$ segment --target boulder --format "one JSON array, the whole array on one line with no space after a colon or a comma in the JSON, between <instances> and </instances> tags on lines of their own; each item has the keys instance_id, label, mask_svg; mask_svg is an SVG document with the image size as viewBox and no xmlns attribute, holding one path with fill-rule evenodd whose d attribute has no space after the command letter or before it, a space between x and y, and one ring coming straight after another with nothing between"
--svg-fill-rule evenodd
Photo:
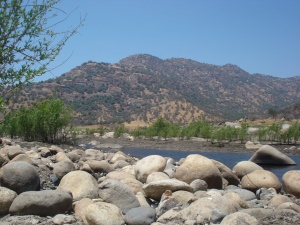
<instances>
[{"instance_id":1,"label":"boulder","mask_svg":"<svg viewBox=\"0 0 300 225\"><path fill-rule=\"evenodd\" d=\"M49 216L53 216L60 213L64 213L72 208L72 196L70 192L59 190L46 190L42 191L32 191L24 192L17 196L10 207L9 213L13 215L32 215Z\"/></svg>"},{"instance_id":2,"label":"boulder","mask_svg":"<svg viewBox=\"0 0 300 225\"><path fill-rule=\"evenodd\" d=\"M249 208L247 209L243 209L238 212L240 212L248 214L254 217L258 220L259 224L262 224L262 221L267 217L271 217L269 216L275 215L273 214L277 212L273 210L275 209L259 208Z\"/></svg>"},{"instance_id":3,"label":"boulder","mask_svg":"<svg viewBox=\"0 0 300 225\"><path fill-rule=\"evenodd\" d=\"M72 171L64 176L61 180L58 189L63 190L69 191L72 193L74 201L77 201L83 198L89 198L93 199L94 198L98 198L98 185L94 177L90 174L86 172L82 171Z\"/></svg>"},{"instance_id":4,"label":"boulder","mask_svg":"<svg viewBox=\"0 0 300 225\"><path fill-rule=\"evenodd\" d=\"M114 170L113 166L105 160L98 161L96 160L89 160L86 162L94 172L107 173L108 173Z\"/></svg>"},{"instance_id":5,"label":"boulder","mask_svg":"<svg viewBox=\"0 0 300 225\"><path fill-rule=\"evenodd\" d=\"M228 181L228 184L231 185L236 185L236 186L240 184L240 181L236 174L231 171L227 166L222 163L215 160L212 160L212 161L218 169L220 171L222 178L223 178Z\"/></svg>"},{"instance_id":6,"label":"boulder","mask_svg":"<svg viewBox=\"0 0 300 225\"><path fill-rule=\"evenodd\" d=\"M239 204L241 208L249 208L249 206L245 200L238 194L234 192L229 192L223 195L223 196L228 198L234 201L238 204Z\"/></svg>"},{"instance_id":7,"label":"boulder","mask_svg":"<svg viewBox=\"0 0 300 225\"><path fill-rule=\"evenodd\" d=\"M188 204L194 201L195 199L196 201L196 198L193 193L186 191L178 190L180 191L176 191L172 193L172 196L176 199L177 199L180 204Z\"/></svg>"},{"instance_id":8,"label":"boulder","mask_svg":"<svg viewBox=\"0 0 300 225\"><path fill-rule=\"evenodd\" d=\"M102 137L104 139L110 138L114 138L114 132L109 132L105 133Z\"/></svg>"},{"instance_id":9,"label":"boulder","mask_svg":"<svg viewBox=\"0 0 300 225\"><path fill-rule=\"evenodd\" d=\"M140 206L139 202L135 195L130 188L121 182L117 180L113 179L108 179L99 184L99 197L103 199L106 202L111 203L117 206L118 207L125 213L129 210L133 208L138 207Z\"/></svg>"},{"instance_id":10,"label":"boulder","mask_svg":"<svg viewBox=\"0 0 300 225\"><path fill-rule=\"evenodd\" d=\"M73 163L78 162L79 162L79 161L81 157L81 156L73 152L70 152L66 153L66 155Z\"/></svg>"},{"instance_id":11,"label":"boulder","mask_svg":"<svg viewBox=\"0 0 300 225\"><path fill-rule=\"evenodd\" d=\"M36 165L35 164L31 158L26 154L19 154L15 156L10 162L10 163L12 162L21 161L26 162L32 165Z\"/></svg>"},{"instance_id":12,"label":"boulder","mask_svg":"<svg viewBox=\"0 0 300 225\"><path fill-rule=\"evenodd\" d=\"M4 187L6 187L14 191L18 194L19 194L26 191L33 191L37 190L40 186L40 180L39 175L35 167L30 164L26 162L21 161L17 161L15 162L11 162L3 166L0 170L0 185Z\"/></svg>"},{"instance_id":13,"label":"boulder","mask_svg":"<svg viewBox=\"0 0 300 225\"><path fill-rule=\"evenodd\" d=\"M158 205L156 209L156 216L159 217L169 210L179 205L179 201L172 195L172 191L168 190L164 192Z\"/></svg>"},{"instance_id":14,"label":"boulder","mask_svg":"<svg viewBox=\"0 0 300 225\"><path fill-rule=\"evenodd\" d=\"M154 172L150 174L149 174L147 178L146 183L149 183L154 181L167 180L171 178L165 173L163 172Z\"/></svg>"},{"instance_id":15,"label":"boulder","mask_svg":"<svg viewBox=\"0 0 300 225\"><path fill-rule=\"evenodd\" d=\"M49 149L52 155L55 155L60 152L64 152L65 151L61 148L57 146L53 145L49 148Z\"/></svg>"},{"instance_id":16,"label":"boulder","mask_svg":"<svg viewBox=\"0 0 300 225\"><path fill-rule=\"evenodd\" d=\"M56 225L60 225L71 224L75 222L76 222L76 220L73 216L69 215L62 214L58 214L54 216L52 220L53 224Z\"/></svg>"},{"instance_id":17,"label":"boulder","mask_svg":"<svg viewBox=\"0 0 300 225\"><path fill-rule=\"evenodd\" d=\"M226 193L228 193L233 192L237 194L243 199L246 201L250 201L256 199L256 195L251 191L244 189L238 188L236 189L230 189L226 190L225 194Z\"/></svg>"},{"instance_id":18,"label":"boulder","mask_svg":"<svg viewBox=\"0 0 300 225\"><path fill-rule=\"evenodd\" d=\"M121 171L111 171L113 172L109 172L106 176L105 178L108 179L115 179L120 180L120 181L128 178L132 178L135 179L135 176L129 173Z\"/></svg>"},{"instance_id":19,"label":"boulder","mask_svg":"<svg viewBox=\"0 0 300 225\"><path fill-rule=\"evenodd\" d=\"M257 170L253 172L244 176L241 181L241 185L243 189L244 188L254 192L261 188L273 188L278 192L279 192L281 188L281 184L279 180L276 175L271 172L264 170Z\"/></svg>"},{"instance_id":20,"label":"boulder","mask_svg":"<svg viewBox=\"0 0 300 225\"><path fill-rule=\"evenodd\" d=\"M204 180L208 184L208 188L214 188L221 189L222 187L222 179L220 171L218 169L211 160L203 156L196 154L192 154L188 156L187 156L184 162L179 167L176 171L175 176L176 179L183 181L189 184L190 183L194 180L196 179L200 179Z\"/></svg>"},{"instance_id":21,"label":"boulder","mask_svg":"<svg viewBox=\"0 0 300 225\"><path fill-rule=\"evenodd\" d=\"M240 179L244 176L256 170L263 170L263 168L255 163L250 161L241 161L234 166L232 170Z\"/></svg>"},{"instance_id":22,"label":"boulder","mask_svg":"<svg viewBox=\"0 0 300 225\"><path fill-rule=\"evenodd\" d=\"M164 169L166 164L166 160L164 157L157 155L150 155L152 156L148 156L142 159L137 162L134 169L135 171L135 175L137 179L138 180L144 183L146 182L148 175L152 173L153 172L162 172Z\"/></svg>"},{"instance_id":23,"label":"boulder","mask_svg":"<svg viewBox=\"0 0 300 225\"><path fill-rule=\"evenodd\" d=\"M136 193L140 192L144 193L143 188L143 183L142 183L134 178L128 178L121 180L122 183L126 185L131 189L134 194L138 194Z\"/></svg>"},{"instance_id":24,"label":"boulder","mask_svg":"<svg viewBox=\"0 0 300 225\"><path fill-rule=\"evenodd\" d=\"M70 161L68 162L72 161L67 157L66 153L62 152L58 152L55 156L55 161L57 162L66 161Z\"/></svg>"},{"instance_id":25,"label":"boulder","mask_svg":"<svg viewBox=\"0 0 300 225\"><path fill-rule=\"evenodd\" d=\"M160 216L156 221L163 224L170 224L169 221L172 221L172 224L188 224L186 222L193 220L195 222L192 224L204 224L208 222L212 212L214 209L218 209L226 215L233 213L240 209L240 206L235 202L225 197L222 196L217 198L210 197L206 197L200 198L181 210L174 208L166 212Z\"/></svg>"},{"instance_id":26,"label":"boulder","mask_svg":"<svg viewBox=\"0 0 300 225\"><path fill-rule=\"evenodd\" d=\"M10 207L13 201L17 196L17 193L9 189L4 187L0 187L0 214L8 213Z\"/></svg>"},{"instance_id":27,"label":"boulder","mask_svg":"<svg viewBox=\"0 0 300 225\"><path fill-rule=\"evenodd\" d=\"M131 165L129 163L123 160L119 160L117 161L113 164L113 168L116 169L122 168L126 166Z\"/></svg>"},{"instance_id":28,"label":"boulder","mask_svg":"<svg viewBox=\"0 0 300 225\"><path fill-rule=\"evenodd\" d=\"M300 206L292 202L286 202L281 204L276 208L281 209L290 209L298 213L300 213Z\"/></svg>"},{"instance_id":29,"label":"boulder","mask_svg":"<svg viewBox=\"0 0 300 225\"><path fill-rule=\"evenodd\" d=\"M152 198L156 200L160 200L163 193L167 190L169 190L173 192L176 191L180 190L184 190L189 192L193 192L193 188L188 184L182 181L175 179L169 179L167 180L153 181L153 182L146 184L143 187L143 189L147 197Z\"/></svg>"},{"instance_id":30,"label":"boulder","mask_svg":"<svg viewBox=\"0 0 300 225\"><path fill-rule=\"evenodd\" d=\"M204 180L198 179L195 180L190 183L190 185L193 189L193 192L200 191L207 191L208 187L207 183Z\"/></svg>"},{"instance_id":31,"label":"boulder","mask_svg":"<svg viewBox=\"0 0 300 225\"><path fill-rule=\"evenodd\" d=\"M20 154L24 154L23 150L22 149L19 145L15 145L11 146L7 146L4 148L6 152L7 157L11 160L16 156Z\"/></svg>"},{"instance_id":32,"label":"boulder","mask_svg":"<svg viewBox=\"0 0 300 225\"><path fill-rule=\"evenodd\" d=\"M256 218L246 213L239 212L235 212L235 213L228 215L224 218L220 224L221 225L238 225L242 224L253 225L259 225L259 224Z\"/></svg>"},{"instance_id":33,"label":"boulder","mask_svg":"<svg viewBox=\"0 0 300 225\"><path fill-rule=\"evenodd\" d=\"M260 144L256 144L250 141L247 141L245 145L245 148L248 149L253 150L253 149L257 150L261 147L263 146Z\"/></svg>"},{"instance_id":34,"label":"boulder","mask_svg":"<svg viewBox=\"0 0 300 225\"><path fill-rule=\"evenodd\" d=\"M73 206L73 210L75 214L76 215L80 217L81 217L81 218L86 225L87 223L85 216L85 211L88 205L93 204L93 201L89 198L84 198L78 201L74 202Z\"/></svg>"},{"instance_id":35,"label":"boulder","mask_svg":"<svg viewBox=\"0 0 300 225\"><path fill-rule=\"evenodd\" d=\"M282 178L282 184L284 192L291 194L297 197L298 199L300 196L300 170L292 170L285 173Z\"/></svg>"},{"instance_id":36,"label":"boulder","mask_svg":"<svg viewBox=\"0 0 300 225\"><path fill-rule=\"evenodd\" d=\"M134 208L129 210L126 214L124 218L126 224L131 225L149 225L155 222L156 217L156 213L154 208L150 207L142 206L140 207Z\"/></svg>"},{"instance_id":37,"label":"boulder","mask_svg":"<svg viewBox=\"0 0 300 225\"><path fill-rule=\"evenodd\" d=\"M250 161L260 164L270 164L289 165L295 165L296 163L289 157L279 151L275 148L269 145L264 145L260 148L259 148L249 160Z\"/></svg>"},{"instance_id":38,"label":"boulder","mask_svg":"<svg viewBox=\"0 0 300 225\"><path fill-rule=\"evenodd\" d=\"M85 211L85 216L87 223L87 224L92 225L120 225L124 225L125 223L121 210L116 206L112 204L104 202L99 202L88 205Z\"/></svg>"},{"instance_id":39,"label":"boulder","mask_svg":"<svg viewBox=\"0 0 300 225\"><path fill-rule=\"evenodd\" d=\"M126 154L120 151L116 152L110 160L109 162L113 164L118 161L121 160L122 160L126 161L128 157Z\"/></svg>"},{"instance_id":40,"label":"boulder","mask_svg":"<svg viewBox=\"0 0 300 225\"><path fill-rule=\"evenodd\" d=\"M292 202L292 200L288 197L284 195L278 195L274 196L271 200L270 199L269 206L273 207L277 207L283 203L290 202Z\"/></svg>"},{"instance_id":41,"label":"boulder","mask_svg":"<svg viewBox=\"0 0 300 225\"><path fill-rule=\"evenodd\" d=\"M99 150L91 149L86 149L85 152L85 159L88 160L97 160L99 161L104 159L104 153Z\"/></svg>"},{"instance_id":42,"label":"boulder","mask_svg":"<svg viewBox=\"0 0 300 225\"><path fill-rule=\"evenodd\" d=\"M73 164L71 160L68 159L68 160L59 161L58 163L54 163L52 166L53 168L53 172L59 180L68 173L75 170L74 164Z\"/></svg>"}]
</instances>

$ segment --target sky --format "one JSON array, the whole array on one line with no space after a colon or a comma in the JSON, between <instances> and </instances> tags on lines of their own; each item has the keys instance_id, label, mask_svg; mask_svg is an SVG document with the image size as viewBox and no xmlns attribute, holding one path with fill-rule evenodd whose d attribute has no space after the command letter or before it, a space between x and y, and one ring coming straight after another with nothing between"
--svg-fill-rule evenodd
<instances>
[{"instance_id":1,"label":"sky","mask_svg":"<svg viewBox=\"0 0 300 225\"><path fill-rule=\"evenodd\" d=\"M228 63L233 64L252 74L257 73L283 78L296 76L300 75L300 0L187 0L71 0L62 0L58 7L66 12L71 14L61 28L66 28L78 24L81 17L86 17L83 26L79 28L78 33L70 39L51 67L59 66L51 72L39 77L36 81L57 77L89 60L97 62L116 63L126 57L136 54L149 54L163 59L174 58L184 58L220 66Z\"/></svg>"}]
</instances>

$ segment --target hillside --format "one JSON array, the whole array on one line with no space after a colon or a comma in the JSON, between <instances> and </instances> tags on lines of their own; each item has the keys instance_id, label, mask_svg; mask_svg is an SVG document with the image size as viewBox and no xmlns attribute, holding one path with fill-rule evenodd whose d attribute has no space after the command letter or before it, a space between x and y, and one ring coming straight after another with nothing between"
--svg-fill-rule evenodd
<instances>
[{"instance_id":1,"label":"hillside","mask_svg":"<svg viewBox=\"0 0 300 225\"><path fill-rule=\"evenodd\" d=\"M258 74L250 74L235 65L227 64L223 66L219 66L201 63L187 59L175 58L163 60L150 55L141 54L128 57L115 64L88 62L77 67L59 77L27 86L19 96L17 102L28 103L37 98L43 98L52 94L62 97L68 103L74 106L76 124L95 124L100 122L109 123L138 120L150 122L161 115L169 121L187 123L202 118L217 120L234 119L253 115L258 116L264 114L268 108L282 108L299 102L300 96L300 76L289 78L279 78Z\"/></svg>"}]
</instances>

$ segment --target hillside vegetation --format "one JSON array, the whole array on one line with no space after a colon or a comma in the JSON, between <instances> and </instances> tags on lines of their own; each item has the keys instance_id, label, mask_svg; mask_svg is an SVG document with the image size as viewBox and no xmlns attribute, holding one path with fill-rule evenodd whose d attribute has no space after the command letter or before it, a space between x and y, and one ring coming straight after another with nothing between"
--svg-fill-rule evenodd
<instances>
[{"instance_id":1,"label":"hillside vegetation","mask_svg":"<svg viewBox=\"0 0 300 225\"><path fill-rule=\"evenodd\" d=\"M138 121L143 121L147 124L152 122L160 116L171 122L177 122L186 124L199 119L214 120L233 120L245 117L266 115L267 110L271 108L279 109L299 102L300 96L300 76L289 78L279 78L258 74L250 74L238 67L230 64L219 66L201 63L186 59L175 58L163 60L153 56L143 54L130 56L115 64L87 62L54 79L29 85L17 97L15 106L19 108L21 104L30 104L36 99L43 98L53 95L62 99L73 107L75 114L74 122L81 125Z\"/></svg>"}]
</instances>

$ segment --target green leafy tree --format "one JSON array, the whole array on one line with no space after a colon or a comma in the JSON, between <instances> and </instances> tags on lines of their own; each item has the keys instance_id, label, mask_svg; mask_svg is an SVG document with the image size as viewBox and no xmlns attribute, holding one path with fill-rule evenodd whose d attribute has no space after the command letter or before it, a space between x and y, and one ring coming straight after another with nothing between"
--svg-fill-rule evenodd
<instances>
[{"instance_id":1,"label":"green leafy tree","mask_svg":"<svg viewBox=\"0 0 300 225\"><path fill-rule=\"evenodd\" d=\"M79 23L75 26L63 31L57 31L58 26L65 21L69 15L63 11L57 6L60 0L1 0L0 3L0 88L0 106L3 111L4 104L8 104L12 96L25 84L29 83L36 77L44 74L49 71L48 66L58 55L70 37L76 33L78 27L82 25L83 19L80 19Z\"/></svg>"}]
</instances>

